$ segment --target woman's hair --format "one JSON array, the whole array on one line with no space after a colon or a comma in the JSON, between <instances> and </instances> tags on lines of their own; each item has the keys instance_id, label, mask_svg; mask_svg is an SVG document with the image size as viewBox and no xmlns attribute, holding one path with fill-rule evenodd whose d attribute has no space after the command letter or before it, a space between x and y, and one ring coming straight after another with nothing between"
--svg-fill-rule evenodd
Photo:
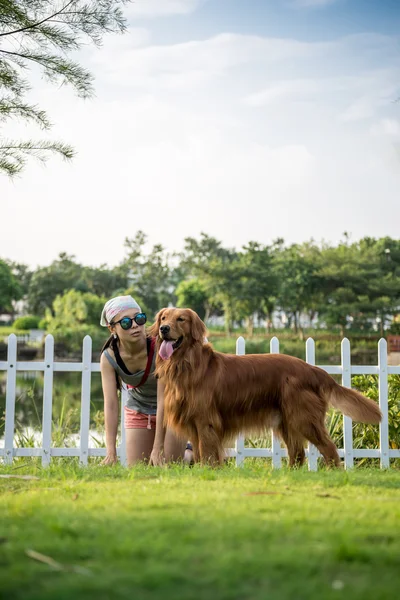
<instances>
[{"instance_id":1,"label":"woman's hair","mask_svg":"<svg viewBox=\"0 0 400 600\"><path fill-rule=\"evenodd\" d=\"M108 348L111 347L111 348L115 353L115 348L117 345L118 338L113 335L115 334L111 334L104 344L101 350L100 355Z\"/></svg>"},{"instance_id":2,"label":"woman's hair","mask_svg":"<svg viewBox=\"0 0 400 600\"><path fill-rule=\"evenodd\" d=\"M100 355L101 356L106 349L110 347L113 351L115 356L117 355L118 351L118 338L113 334L112 333L106 341L101 350ZM118 375L117 371L115 371L116 381L116 386L118 391L121 391L121 380L119 376Z\"/></svg>"}]
</instances>

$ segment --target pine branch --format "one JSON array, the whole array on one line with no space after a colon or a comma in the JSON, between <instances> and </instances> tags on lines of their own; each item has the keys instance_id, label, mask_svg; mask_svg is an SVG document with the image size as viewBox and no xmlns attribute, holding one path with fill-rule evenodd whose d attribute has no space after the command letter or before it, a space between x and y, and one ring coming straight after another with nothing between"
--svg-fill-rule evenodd
<instances>
[{"instance_id":1,"label":"pine branch","mask_svg":"<svg viewBox=\"0 0 400 600\"><path fill-rule=\"evenodd\" d=\"M0 55L4 54L16 60L20 67L25 66L20 61L28 61L36 63L44 68L44 72L49 81L55 82L60 75L64 79L64 83L68 83L74 87L80 97L87 98L93 95L93 85L92 87L93 76L86 70L76 63L56 55L51 55L43 53L21 52L21 53L0 49Z\"/></svg>"},{"instance_id":2,"label":"pine branch","mask_svg":"<svg viewBox=\"0 0 400 600\"><path fill-rule=\"evenodd\" d=\"M77 0L70 0L63 8L51 15L38 22L33 22L26 26L15 30L2 33L0 33L0 37L9 35L13 35L24 32L30 29L36 28L50 20L54 17L56 17L66 10L71 4L76 3Z\"/></svg>"},{"instance_id":3,"label":"pine branch","mask_svg":"<svg viewBox=\"0 0 400 600\"><path fill-rule=\"evenodd\" d=\"M47 117L46 112L40 109L35 105L31 105L20 103L18 97L6 97L0 99L0 121L4 121L10 118L18 118L18 117L36 122L42 129L51 129L51 124Z\"/></svg>"},{"instance_id":4,"label":"pine branch","mask_svg":"<svg viewBox=\"0 0 400 600\"><path fill-rule=\"evenodd\" d=\"M74 157L75 153L72 147L60 142L55 142L41 141L35 142L31 141L23 142L9 142L0 143L0 170L12 177L19 174L24 167L28 158L32 157L43 163L47 161L51 154L58 154L65 160L70 160Z\"/></svg>"},{"instance_id":5,"label":"pine branch","mask_svg":"<svg viewBox=\"0 0 400 600\"><path fill-rule=\"evenodd\" d=\"M38 65L49 82L70 85L81 98L88 98L94 94L92 74L78 63L68 58L68 54L82 47L86 38L96 46L100 46L104 35L108 33L123 33L127 28L121 7L132 0L0 0L0 121L15 118L32 121L47 130L51 125L46 113L37 106L24 102L24 96L30 89L28 82L23 76L23 72L27 72L31 65ZM24 166L28 157L34 156L41 161L45 160L53 153L57 153L69 160L74 154L71 147L63 144L46 142L0 143L0 171L12 176L18 174Z\"/></svg>"}]
</instances>

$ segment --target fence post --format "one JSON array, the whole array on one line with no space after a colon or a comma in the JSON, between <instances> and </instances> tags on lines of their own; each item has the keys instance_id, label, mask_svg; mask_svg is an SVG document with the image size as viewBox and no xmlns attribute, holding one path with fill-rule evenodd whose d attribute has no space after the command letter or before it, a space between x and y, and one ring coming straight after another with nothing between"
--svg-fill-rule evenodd
<instances>
[{"instance_id":1,"label":"fence post","mask_svg":"<svg viewBox=\"0 0 400 600\"><path fill-rule=\"evenodd\" d=\"M318 465L318 457L317 448L313 444L309 442L308 447L308 467L309 471L317 471ZM311 365L315 365L315 343L312 338L308 338L306 342L306 362Z\"/></svg>"},{"instance_id":2,"label":"fence post","mask_svg":"<svg viewBox=\"0 0 400 600\"><path fill-rule=\"evenodd\" d=\"M387 358L387 341L383 338L379 340L378 347L378 357L379 379L378 385L379 387L379 405L383 415L381 423L379 425L380 451L380 465L382 469L390 467L389 446L388 410L388 381Z\"/></svg>"},{"instance_id":3,"label":"fence post","mask_svg":"<svg viewBox=\"0 0 400 600\"><path fill-rule=\"evenodd\" d=\"M50 334L46 336L45 345L44 370L43 404L42 429L42 466L45 467L49 466L51 458L51 446L52 424L52 405L53 383L54 361L54 337Z\"/></svg>"},{"instance_id":4,"label":"fence post","mask_svg":"<svg viewBox=\"0 0 400 600\"><path fill-rule=\"evenodd\" d=\"M344 451L344 461L345 469L350 469L354 467L353 444L352 425L352 421L350 417L343 415L343 429ZM344 338L341 344L342 381L342 385L351 389L351 358L350 343L348 339Z\"/></svg>"},{"instance_id":5,"label":"fence post","mask_svg":"<svg viewBox=\"0 0 400 600\"><path fill-rule=\"evenodd\" d=\"M277 469L281 468L281 445L280 440L275 434L272 429L272 465L274 469L277 468ZM275 335L270 342L270 354L279 353L279 340Z\"/></svg>"},{"instance_id":6,"label":"fence post","mask_svg":"<svg viewBox=\"0 0 400 600\"><path fill-rule=\"evenodd\" d=\"M126 385L122 382L121 395L121 438L120 449L119 447L120 452L119 456L121 465L127 467L126 448L126 439L124 421L125 414L124 410L126 405L128 392Z\"/></svg>"},{"instance_id":7,"label":"fence post","mask_svg":"<svg viewBox=\"0 0 400 600\"><path fill-rule=\"evenodd\" d=\"M81 396L80 436L80 464L87 467L88 461L89 435L90 421L91 377L92 342L91 336L86 335L83 341L82 356L82 373Z\"/></svg>"},{"instance_id":8,"label":"fence post","mask_svg":"<svg viewBox=\"0 0 400 600\"><path fill-rule=\"evenodd\" d=\"M243 435L239 434L235 441L236 461L236 466L238 467L243 465L244 461L244 445L245 439ZM245 340L241 335L236 342L236 355L245 355Z\"/></svg>"},{"instance_id":9,"label":"fence post","mask_svg":"<svg viewBox=\"0 0 400 600\"><path fill-rule=\"evenodd\" d=\"M6 419L5 424L5 432L4 463L11 466L13 459L14 440L15 420L16 381L17 344L17 338L15 334L9 334L8 339L7 368L6 400L5 415Z\"/></svg>"}]
</instances>

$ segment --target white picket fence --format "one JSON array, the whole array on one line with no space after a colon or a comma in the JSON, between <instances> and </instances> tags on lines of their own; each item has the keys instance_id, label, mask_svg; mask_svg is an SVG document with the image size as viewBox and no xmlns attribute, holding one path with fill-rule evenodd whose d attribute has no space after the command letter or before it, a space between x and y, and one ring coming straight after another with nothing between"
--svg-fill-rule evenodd
<instances>
[{"instance_id":1,"label":"white picket fence","mask_svg":"<svg viewBox=\"0 0 400 600\"><path fill-rule=\"evenodd\" d=\"M0 448L0 454L5 464L11 464L14 457L41 457L42 465L49 466L52 457L69 457L78 456L82 465L87 465L89 456L105 456L105 448L89 448L91 374L100 371L100 364L92 362L92 339L87 335L83 341L82 363L54 362L54 338L50 335L46 336L44 361L36 362L17 362L17 337L10 334L8 342L8 361L0 361L0 371L7 371L5 432L4 441L4 448ZM381 339L378 344L378 366L351 366L350 342L345 337L341 344L341 365L335 366L317 365L332 375L341 375L343 385L351 388L351 376L366 374L379 375L379 405L384 417L379 427L380 444L378 449L353 449L352 422L349 417L343 416L344 448L339 450L339 454L344 460L345 469L353 468L354 458L379 458L381 468L389 468L391 458L400 458L400 450L389 448L388 421L388 374L400 374L400 366L387 366L387 340ZM80 441L79 446L74 448L52 448L52 418L53 376L54 372L82 372L81 398ZM42 445L37 448L14 447L15 422L16 379L17 371L44 371L42 427ZM227 455L235 458L237 466L242 465L245 457L257 457L272 458L273 468L281 468L282 457L288 456L286 449L281 447L280 440L273 436L271 448L247 448L243 437L239 435L234 448L226 449ZM124 411L121 409L121 444L117 451L122 464L126 464L124 429ZM309 470L317 470L318 451L310 443L307 452ZM309 338L306 343L306 362L315 365L315 341ZM236 354L241 355L245 354L245 340L239 336L236 345ZM270 343L270 353L279 353L279 341L275 336ZM126 399L126 390L122 392L122 407Z\"/></svg>"}]
</instances>

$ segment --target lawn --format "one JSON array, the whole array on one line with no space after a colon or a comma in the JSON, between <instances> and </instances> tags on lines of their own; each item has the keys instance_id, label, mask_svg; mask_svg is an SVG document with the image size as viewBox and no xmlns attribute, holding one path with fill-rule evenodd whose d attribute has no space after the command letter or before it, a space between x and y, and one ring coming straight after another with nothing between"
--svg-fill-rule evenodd
<instances>
[{"instance_id":1,"label":"lawn","mask_svg":"<svg viewBox=\"0 0 400 600\"><path fill-rule=\"evenodd\" d=\"M31 466L0 467L0 474L33 475L40 479L0 479L0 597L9 600L116 600L120 599L167 600L327 600L341 598L352 600L392 600L400 594L400 470L359 469L352 471L271 471L268 463L260 461L241 469L228 466L220 470L176 467L165 469L139 467L129 470L96 466L83 469L63 461L45 470Z\"/></svg>"}]
</instances>

